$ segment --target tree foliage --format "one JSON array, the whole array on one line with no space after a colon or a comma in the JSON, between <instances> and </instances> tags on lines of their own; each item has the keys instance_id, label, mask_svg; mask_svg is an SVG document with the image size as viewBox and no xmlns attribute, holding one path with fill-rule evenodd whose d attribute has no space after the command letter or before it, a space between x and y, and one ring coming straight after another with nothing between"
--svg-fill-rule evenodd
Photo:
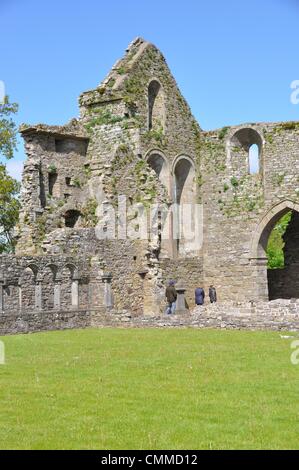
<instances>
[{"instance_id":1,"label":"tree foliage","mask_svg":"<svg viewBox=\"0 0 299 470\"><path fill-rule=\"evenodd\" d=\"M18 109L18 105L15 103L9 103L8 97L5 96L4 103L0 104L0 154L1 154L8 159L12 159L14 152L16 148L16 138L17 130L16 125L12 118L13 114L17 113Z\"/></svg>"},{"instance_id":2,"label":"tree foliage","mask_svg":"<svg viewBox=\"0 0 299 470\"><path fill-rule=\"evenodd\" d=\"M7 174L6 168L4 164L0 164L0 253L13 251L15 246L14 233L14 228L18 220L20 205L19 199L18 197L20 189L20 183Z\"/></svg>"},{"instance_id":3,"label":"tree foliage","mask_svg":"<svg viewBox=\"0 0 299 470\"><path fill-rule=\"evenodd\" d=\"M292 215L291 211L287 212L276 224L271 233L269 238L267 247L268 269L284 268L284 246L285 244L283 240L283 236L287 228L290 221Z\"/></svg>"},{"instance_id":4,"label":"tree foliage","mask_svg":"<svg viewBox=\"0 0 299 470\"><path fill-rule=\"evenodd\" d=\"M6 167L4 163L0 163L0 253L11 252L14 250L15 243L14 236L14 228L18 220L20 205L19 199L20 183L9 175L8 175ZM0 104L0 154L7 159L12 159L16 145L16 138L17 130L16 125L11 116L16 113L18 109L18 105L15 103L9 103L8 97L5 97L4 103Z\"/></svg>"}]
</instances>

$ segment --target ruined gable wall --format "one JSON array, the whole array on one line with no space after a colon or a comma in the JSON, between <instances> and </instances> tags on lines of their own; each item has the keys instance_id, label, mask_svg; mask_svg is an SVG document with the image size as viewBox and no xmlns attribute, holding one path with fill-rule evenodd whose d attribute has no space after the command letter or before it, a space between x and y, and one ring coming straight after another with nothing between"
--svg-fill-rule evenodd
<instances>
[{"instance_id":1,"label":"ruined gable wall","mask_svg":"<svg viewBox=\"0 0 299 470\"><path fill-rule=\"evenodd\" d=\"M196 170L196 179L200 181L198 161L200 140L200 129L192 116L188 106L177 89L176 84L168 69L164 59L160 52L149 44L144 48L136 61L130 62L139 51L130 50L126 59L117 63L105 81L97 89L82 94L80 100L82 120L90 136L88 155L92 173L91 180L93 185L96 180L100 196L117 207L117 195L126 194L129 203L141 202L148 205L158 201L168 203L174 199L174 174L172 164L179 155L188 156L194 163ZM160 83L164 99L159 102L160 109L164 105L161 122L149 130L149 116L148 87L153 79ZM168 185L163 186L148 167L145 161L153 151L163 155L168 164ZM194 290L202 276L202 267L200 261L200 253L196 253L194 262L196 274L190 290ZM185 269L180 267L184 263L176 263L177 268L176 279L182 278L186 283L190 281ZM169 274L167 270L162 274L165 282ZM146 259L140 259L141 264L147 268ZM200 200L200 187L198 186L198 200Z\"/></svg>"}]
</instances>

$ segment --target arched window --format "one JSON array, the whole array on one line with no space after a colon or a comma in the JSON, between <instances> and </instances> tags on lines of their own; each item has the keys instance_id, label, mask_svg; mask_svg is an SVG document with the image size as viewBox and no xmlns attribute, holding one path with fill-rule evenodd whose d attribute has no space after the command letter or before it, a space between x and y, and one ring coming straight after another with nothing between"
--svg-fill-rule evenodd
<instances>
[{"instance_id":1,"label":"arched window","mask_svg":"<svg viewBox=\"0 0 299 470\"><path fill-rule=\"evenodd\" d=\"M243 128L236 131L230 141L231 153L231 162L233 171L240 176L246 174L256 174L260 172L262 168L262 157L261 159L263 141L258 131L252 128Z\"/></svg>"},{"instance_id":2,"label":"arched window","mask_svg":"<svg viewBox=\"0 0 299 470\"><path fill-rule=\"evenodd\" d=\"M178 162L175 167L175 179L176 201L178 204L183 203L187 203L192 202L193 198L194 186L194 168L190 161L182 157Z\"/></svg>"},{"instance_id":3,"label":"arched window","mask_svg":"<svg viewBox=\"0 0 299 470\"><path fill-rule=\"evenodd\" d=\"M172 228L171 221L168 215L168 211L166 211L165 205L162 210L158 210L156 214L156 219L152 221L155 225L158 232L161 245L160 257L171 257L173 252L172 247ZM152 152L147 158L147 164L153 169L166 191L169 196L170 194L170 182L169 165L165 157L158 153Z\"/></svg>"},{"instance_id":4,"label":"arched window","mask_svg":"<svg viewBox=\"0 0 299 470\"><path fill-rule=\"evenodd\" d=\"M174 218L174 236L177 240L176 249L177 255L183 257L193 257L197 253L198 239L198 232L197 230L199 221L196 217L196 195L195 172L194 164L190 158L184 156L179 158L175 164L173 172L174 174L174 198L176 205L176 212Z\"/></svg>"},{"instance_id":5,"label":"arched window","mask_svg":"<svg viewBox=\"0 0 299 470\"><path fill-rule=\"evenodd\" d=\"M252 144L249 149L249 153L248 157L249 163L249 172L250 174L254 174L259 173L260 168L259 161L259 148L257 144Z\"/></svg>"},{"instance_id":6,"label":"arched window","mask_svg":"<svg viewBox=\"0 0 299 470\"><path fill-rule=\"evenodd\" d=\"M161 154L157 153L151 153L147 160L148 165L154 170L157 176L161 182L168 192L169 192L169 171L167 162L163 156Z\"/></svg>"},{"instance_id":7,"label":"arched window","mask_svg":"<svg viewBox=\"0 0 299 470\"><path fill-rule=\"evenodd\" d=\"M160 84L157 80L153 80L149 85L148 90L148 129L150 130L154 129L164 131L164 111L165 113L164 104L164 99L163 92L162 88Z\"/></svg>"}]
</instances>

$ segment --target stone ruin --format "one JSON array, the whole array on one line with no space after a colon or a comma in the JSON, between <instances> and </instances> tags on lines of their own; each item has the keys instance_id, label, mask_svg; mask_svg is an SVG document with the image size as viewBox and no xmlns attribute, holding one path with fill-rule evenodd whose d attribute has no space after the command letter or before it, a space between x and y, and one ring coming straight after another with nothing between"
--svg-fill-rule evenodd
<instances>
[{"instance_id":1,"label":"stone ruin","mask_svg":"<svg viewBox=\"0 0 299 470\"><path fill-rule=\"evenodd\" d=\"M164 289L168 279L179 280L185 293L186 308L194 308L194 289L200 285L207 289L211 282L216 286L219 302L264 303L277 298L289 299L299 298L299 122L257 123L245 124L204 132L195 120L187 103L181 94L161 52L151 43L137 37L129 46L124 57L116 63L105 79L97 88L85 92L79 97L80 117L63 126L21 125L20 131L25 143L27 158L24 167L22 183L22 208L18 227L16 254L0 256L0 333L18 332L91 325L114 319L158 318L165 306ZM285 234L285 265L283 269L267 270L266 248L269 236L277 221L288 211L292 211L292 218ZM138 237L149 217L147 209L154 205L156 209L156 223L146 223L145 236ZM198 219L200 230L193 230L192 238L184 237L184 223L195 224ZM258 151L258 169L252 170L251 151L253 145ZM192 208L186 223L181 210L185 205ZM122 224L124 212L128 224L125 230ZM145 207L141 223L138 210ZM170 210L166 219L161 208ZM124 235L130 229L131 237Z\"/></svg>"}]
</instances>

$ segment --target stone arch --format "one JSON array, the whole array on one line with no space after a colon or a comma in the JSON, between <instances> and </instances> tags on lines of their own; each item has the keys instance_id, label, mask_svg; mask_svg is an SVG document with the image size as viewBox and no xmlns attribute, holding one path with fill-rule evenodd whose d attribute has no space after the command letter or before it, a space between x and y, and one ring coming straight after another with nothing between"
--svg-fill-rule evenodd
<instances>
[{"instance_id":1,"label":"stone arch","mask_svg":"<svg viewBox=\"0 0 299 470\"><path fill-rule=\"evenodd\" d=\"M173 256L173 251L172 218L167 204L157 206L157 211L151 221L153 229L157 231L160 245L160 250L159 257L164 258L168 258ZM152 149L146 154L145 158L147 163L154 171L157 177L165 189L165 191L168 195L169 198L172 192L171 188L171 184L169 163L162 151L157 149Z\"/></svg>"},{"instance_id":2,"label":"stone arch","mask_svg":"<svg viewBox=\"0 0 299 470\"><path fill-rule=\"evenodd\" d=\"M234 174L238 176L243 176L247 174L262 173L263 169L263 138L259 131L252 127L243 127L236 130L229 136L228 143L229 152L228 153L230 165ZM256 170L252 171L251 151L256 145L257 151L255 166L257 167Z\"/></svg>"},{"instance_id":3,"label":"stone arch","mask_svg":"<svg viewBox=\"0 0 299 470\"><path fill-rule=\"evenodd\" d=\"M194 195L187 194L187 191L191 191L195 194L196 190L195 179L195 166L192 158L186 155L180 155L175 158L172 168L172 173L174 177L174 201L179 204L181 200L183 202L184 200L189 201L189 200L194 201Z\"/></svg>"},{"instance_id":4,"label":"stone arch","mask_svg":"<svg viewBox=\"0 0 299 470\"><path fill-rule=\"evenodd\" d=\"M7 280L4 286L3 293L3 302L4 310L13 311L18 311L19 307L19 286L15 279L11 279L7 279Z\"/></svg>"},{"instance_id":5,"label":"stone arch","mask_svg":"<svg viewBox=\"0 0 299 470\"><path fill-rule=\"evenodd\" d=\"M52 263L48 263L45 267L51 271L53 276L53 280L55 280L58 270L58 266L56 264Z\"/></svg>"},{"instance_id":6,"label":"stone arch","mask_svg":"<svg viewBox=\"0 0 299 470\"><path fill-rule=\"evenodd\" d=\"M165 121L165 112L164 95L163 88L160 82L156 79L152 79L148 85L148 130L159 130L164 131Z\"/></svg>"},{"instance_id":7,"label":"stone arch","mask_svg":"<svg viewBox=\"0 0 299 470\"><path fill-rule=\"evenodd\" d=\"M57 266L50 263L46 265L41 274L41 293L42 297L41 301L42 309L48 310L54 308L54 285L55 279L57 272Z\"/></svg>"},{"instance_id":8,"label":"stone arch","mask_svg":"<svg viewBox=\"0 0 299 470\"><path fill-rule=\"evenodd\" d=\"M194 248L196 233L196 219L195 215L196 201L196 190L195 167L193 160L189 156L183 155L179 155L174 161L172 170L173 178L173 199L175 203L174 226L174 237L177 241L176 246L176 252L178 256L194 256L196 250ZM192 231L194 235L193 239L191 235Z\"/></svg>"},{"instance_id":9,"label":"stone arch","mask_svg":"<svg viewBox=\"0 0 299 470\"><path fill-rule=\"evenodd\" d=\"M299 297L299 254L297 249L299 236L299 204L293 202L289 200L284 200L272 207L260 221L257 226L252 239L250 250L250 262L253 268L255 276L255 289L258 299L265 300L271 300L277 298L284 298ZM283 268L267 269L267 258L266 251L269 237L275 225L286 213L292 211L291 220L288 225L283 238L285 243L284 250L284 254L288 253L287 259L288 261Z\"/></svg>"},{"instance_id":10,"label":"stone arch","mask_svg":"<svg viewBox=\"0 0 299 470\"><path fill-rule=\"evenodd\" d=\"M69 262L65 264L63 268L68 269L70 273L71 279L78 276L78 268L74 263L70 262Z\"/></svg>"},{"instance_id":11,"label":"stone arch","mask_svg":"<svg viewBox=\"0 0 299 470\"><path fill-rule=\"evenodd\" d=\"M38 274L39 270L39 269L37 265L33 263L30 263L24 270L24 271L28 270L32 270L31 271L34 277L34 279L35 281Z\"/></svg>"},{"instance_id":12,"label":"stone arch","mask_svg":"<svg viewBox=\"0 0 299 470\"><path fill-rule=\"evenodd\" d=\"M162 151L158 149L153 149L146 153L145 158L148 164L155 172L157 176L170 195L170 176L169 163L166 158Z\"/></svg>"},{"instance_id":13,"label":"stone arch","mask_svg":"<svg viewBox=\"0 0 299 470\"><path fill-rule=\"evenodd\" d=\"M23 270L21 274L19 279L19 283L20 293L19 292L20 300L20 309L31 310L35 308L36 283L36 280L38 272L38 268L35 264L30 264Z\"/></svg>"},{"instance_id":14,"label":"stone arch","mask_svg":"<svg viewBox=\"0 0 299 470\"><path fill-rule=\"evenodd\" d=\"M60 304L63 310L67 310L73 307L78 307L79 301L79 278L78 269L76 265L72 263L66 263L63 267L60 272L61 291L60 300Z\"/></svg>"},{"instance_id":15,"label":"stone arch","mask_svg":"<svg viewBox=\"0 0 299 470\"><path fill-rule=\"evenodd\" d=\"M258 224L255 230L252 240L250 250L250 259L264 259L266 256L266 251L267 243L269 236L277 221L286 213L291 210L293 210L299 213L299 204L289 200L284 200L272 207L263 217Z\"/></svg>"}]
</instances>

